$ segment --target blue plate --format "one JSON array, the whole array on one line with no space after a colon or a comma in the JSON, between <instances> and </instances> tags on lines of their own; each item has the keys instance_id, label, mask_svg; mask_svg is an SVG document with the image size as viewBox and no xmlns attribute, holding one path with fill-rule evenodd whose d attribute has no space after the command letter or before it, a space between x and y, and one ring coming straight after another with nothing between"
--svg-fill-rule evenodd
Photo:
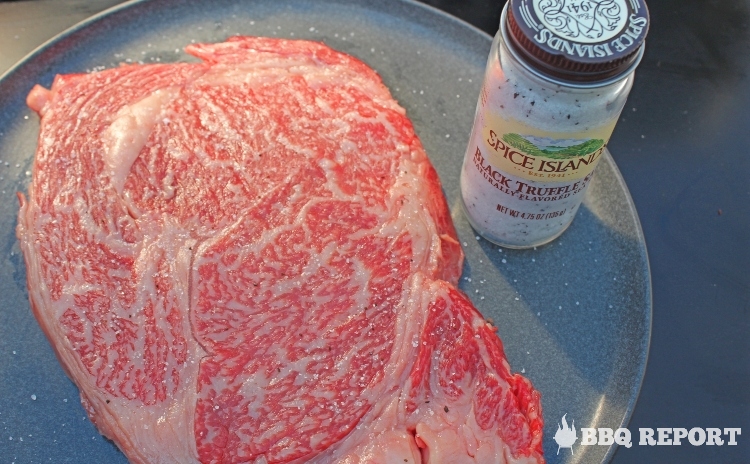
<instances>
[{"instance_id":1,"label":"blue plate","mask_svg":"<svg viewBox=\"0 0 750 464\"><path fill-rule=\"evenodd\" d=\"M165 0L128 3L89 19L42 46L0 79L0 352L0 461L23 463L126 463L126 459L111 442L101 437L79 404L77 388L68 380L29 310L23 260L14 235L18 205L14 194L27 188L36 144L38 117L25 106L25 97L35 82L49 87L56 73L75 73L116 66L121 62L167 62L192 59L181 51L191 41L221 41L234 34L259 35L318 40L360 58L379 72L397 100L405 107L440 175L467 258L461 285L483 314L496 323L512 368L527 375L542 393L545 422L545 453L549 462L601 463L611 459L615 446L580 446L559 450L553 438L563 414L579 428L625 426L635 405L646 366L650 336L652 303L649 266L643 235L630 195L610 155L604 156L574 224L555 243L533 250L503 250L477 237L463 217L458 204L458 175L492 38L458 19L421 4L403 0L305 0L208 0L189 2Z\"/></svg>"}]
</instances>

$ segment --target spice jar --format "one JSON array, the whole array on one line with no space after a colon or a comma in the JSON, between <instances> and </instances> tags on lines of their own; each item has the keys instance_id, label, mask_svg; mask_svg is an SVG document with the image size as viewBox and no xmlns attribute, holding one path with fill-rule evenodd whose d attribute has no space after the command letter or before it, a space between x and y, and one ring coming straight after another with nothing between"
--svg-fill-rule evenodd
<instances>
[{"instance_id":1,"label":"spice jar","mask_svg":"<svg viewBox=\"0 0 750 464\"><path fill-rule=\"evenodd\" d=\"M509 0L502 12L500 28L493 41L471 135L461 171L461 191L464 210L473 229L490 241L507 248L526 248L544 244L557 238L572 222L625 103L633 82L633 72L642 56L649 20L648 11L642 0Z\"/></svg>"}]
</instances>

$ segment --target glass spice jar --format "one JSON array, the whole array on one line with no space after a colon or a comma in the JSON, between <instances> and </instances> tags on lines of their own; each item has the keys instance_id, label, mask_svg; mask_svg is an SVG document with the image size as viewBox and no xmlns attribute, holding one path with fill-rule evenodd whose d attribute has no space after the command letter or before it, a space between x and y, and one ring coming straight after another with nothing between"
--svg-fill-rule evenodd
<instances>
[{"instance_id":1,"label":"glass spice jar","mask_svg":"<svg viewBox=\"0 0 750 464\"><path fill-rule=\"evenodd\" d=\"M649 22L648 10L643 0L509 0L502 12L500 28L493 41L461 174L462 205L470 223L476 231L490 241L507 248L529 248L550 242L564 232L573 220L625 103L633 82L633 73L642 56Z\"/></svg>"}]
</instances>

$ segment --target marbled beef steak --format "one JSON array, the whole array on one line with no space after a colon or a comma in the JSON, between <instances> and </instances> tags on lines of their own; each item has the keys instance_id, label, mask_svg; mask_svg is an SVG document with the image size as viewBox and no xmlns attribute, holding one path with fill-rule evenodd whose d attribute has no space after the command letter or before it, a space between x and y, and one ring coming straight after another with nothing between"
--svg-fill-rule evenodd
<instances>
[{"instance_id":1,"label":"marbled beef steak","mask_svg":"<svg viewBox=\"0 0 750 464\"><path fill-rule=\"evenodd\" d=\"M217 44L195 44L186 49L202 63L124 66L96 73L58 76L49 90L36 86L27 101L41 115L41 129L28 200L22 195L17 233L26 259L31 308L70 377L80 388L82 401L92 420L135 463L466 463L541 462L542 422L539 395L525 378L511 373L495 331L456 287L463 258L437 176L407 118L374 71L358 60L315 42L239 37Z\"/></svg>"}]
</instances>

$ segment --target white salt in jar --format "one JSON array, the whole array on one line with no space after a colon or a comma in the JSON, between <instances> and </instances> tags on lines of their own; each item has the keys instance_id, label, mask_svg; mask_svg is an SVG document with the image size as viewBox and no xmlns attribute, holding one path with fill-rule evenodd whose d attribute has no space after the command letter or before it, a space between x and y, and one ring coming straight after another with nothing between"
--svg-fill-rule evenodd
<instances>
[{"instance_id":1,"label":"white salt in jar","mask_svg":"<svg viewBox=\"0 0 750 464\"><path fill-rule=\"evenodd\" d=\"M625 103L633 82L633 72L641 58L649 20L644 0L510 0L503 11L499 31L493 41L472 132L461 172L461 191L465 213L473 228L487 240L508 248L525 248L541 245L558 237L572 222Z\"/></svg>"}]
</instances>

